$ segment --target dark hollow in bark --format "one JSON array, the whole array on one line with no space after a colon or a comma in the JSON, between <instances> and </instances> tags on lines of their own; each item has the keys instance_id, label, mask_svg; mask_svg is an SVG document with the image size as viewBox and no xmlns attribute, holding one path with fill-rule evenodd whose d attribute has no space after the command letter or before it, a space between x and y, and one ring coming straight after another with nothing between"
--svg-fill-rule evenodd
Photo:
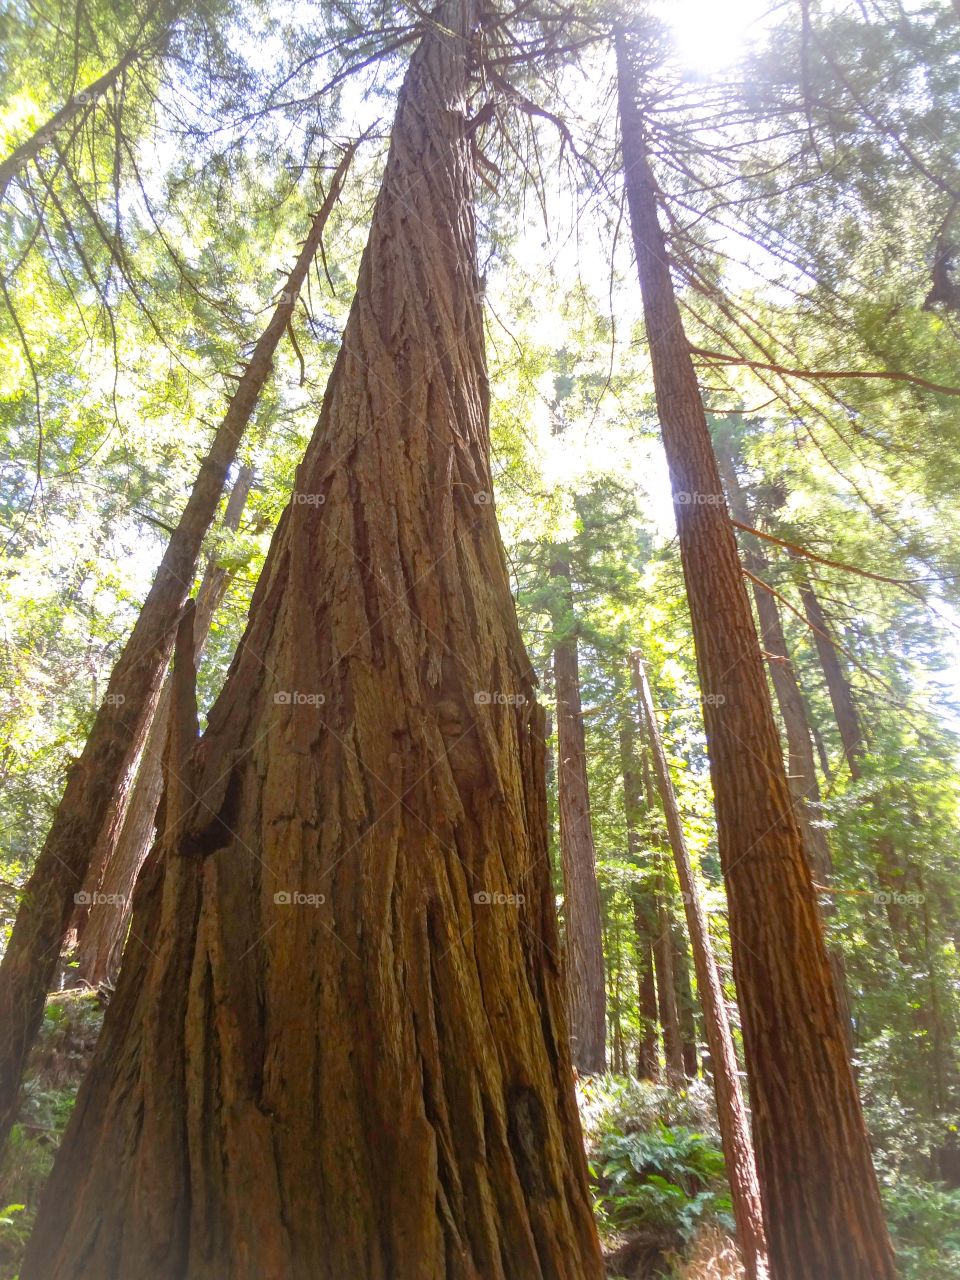
<instances>
[{"instance_id":1,"label":"dark hollow in bark","mask_svg":"<svg viewBox=\"0 0 960 1280\"><path fill-rule=\"evenodd\" d=\"M404 1280L408 1277L601 1280L602 1263L591 1213L567 1037L546 831L543 722L519 633L489 489L488 402L472 201L474 174L466 108L476 12L469 0L446 0L411 60L343 344L294 491L325 498L286 508L255 593L245 637L188 768L197 798L170 837L171 814L138 882L132 937L95 1056L49 1183L23 1268L23 1280L225 1280Z\"/></svg>"},{"instance_id":2,"label":"dark hollow in bark","mask_svg":"<svg viewBox=\"0 0 960 1280\"><path fill-rule=\"evenodd\" d=\"M204 538L214 518L228 473L272 367L273 357L321 239L323 228L336 200L354 148L348 148L267 326L257 342L215 436L131 634L111 674L106 693L78 761L73 766L43 848L26 886L8 946L0 967L0 1149L17 1114L22 1073L37 1032L77 894L82 891L93 850L99 840L113 841L112 827L127 808L121 794L133 785L136 763L144 745L171 655L178 618L193 584Z\"/></svg>"},{"instance_id":3,"label":"dark hollow in bark","mask_svg":"<svg viewBox=\"0 0 960 1280\"><path fill-rule=\"evenodd\" d=\"M739 997L753 1120L753 1133L772 1274L779 1280L819 1280L837 1275L847 1280L894 1280L893 1260L821 926L816 896L787 780L755 628L694 369L671 276L666 245L658 214L658 193L648 157L627 36L617 33L620 112L626 189L662 433L676 506L679 542L696 649L715 802L720 859L726 883L735 980Z\"/></svg>"}]
</instances>

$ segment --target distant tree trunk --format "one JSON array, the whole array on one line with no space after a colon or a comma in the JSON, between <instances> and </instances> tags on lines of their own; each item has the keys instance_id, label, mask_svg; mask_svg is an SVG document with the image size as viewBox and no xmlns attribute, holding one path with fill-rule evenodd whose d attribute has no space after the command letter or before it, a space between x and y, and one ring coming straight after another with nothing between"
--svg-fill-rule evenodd
<instances>
[{"instance_id":1,"label":"distant tree trunk","mask_svg":"<svg viewBox=\"0 0 960 1280\"><path fill-rule=\"evenodd\" d=\"M558 792L564 897L566 979L571 1040L574 1065L583 1073L601 1073L605 1068L605 982L600 903L590 809L576 635L561 635L555 640L553 665L558 733ZM562 582L568 597L570 592L570 571L566 561L558 557L551 567L551 575Z\"/></svg>"},{"instance_id":2,"label":"distant tree trunk","mask_svg":"<svg viewBox=\"0 0 960 1280\"><path fill-rule=\"evenodd\" d=\"M776 598L764 586L770 566L751 535L743 535L742 540L744 565L752 576L753 595L770 677L783 722L786 737L788 779L801 829L804 844L816 881L827 893L819 898L822 916L826 922L836 917L836 907L829 892L835 882L832 855L822 820L821 801L811 732L804 701L792 661ZM733 516L741 523L755 527L755 516L739 483L732 449L720 443L717 450L718 462ZM848 1054L852 1056L854 1048L852 1010L844 958L840 946L827 944L842 1016Z\"/></svg>"},{"instance_id":3,"label":"distant tree trunk","mask_svg":"<svg viewBox=\"0 0 960 1280\"><path fill-rule=\"evenodd\" d=\"M0 1148L17 1114L22 1072L38 1028L78 892L82 892L92 853L105 832L126 811L122 796L133 783L136 762L144 745L170 657L179 615L192 588L203 541L216 513L226 478L271 369L273 357L321 239L323 227L336 200L354 147L347 150L268 324L257 343L217 431L132 632L110 676L108 686L79 760L73 766L45 843L25 888L9 944L0 966Z\"/></svg>"},{"instance_id":4,"label":"distant tree trunk","mask_svg":"<svg viewBox=\"0 0 960 1280\"><path fill-rule=\"evenodd\" d=\"M738 1240L748 1280L768 1275L760 1191L725 996L684 835L682 821L662 743L651 691L641 656L636 650L631 657L631 668L641 716L647 730L671 848L681 888L693 952L717 1106L718 1121L735 1214Z\"/></svg>"},{"instance_id":5,"label":"distant tree trunk","mask_svg":"<svg viewBox=\"0 0 960 1280\"><path fill-rule=\"evenodd\" d=\"M948 1100L946 1039L937 981L936 966L930 945L921 874L914 868L905 866L892 837L881 833L873 842L874 864L889 930L898 959L905 972L912 974L923 964L927 969L929 996L915 1011L915 1023L929 1043L934 1082L932 1114L945 1110ZM856 781L864 776L864 736L854 694L837 651L830 623L808 578L801 578L801 593L807 618L814 631L817 650L844 750L844 755L851 777ZM911 890L919 895L920 916L914 920L904 909L903 899ZM879 798L873 798L872 804L877 822L883 822Z\"/></svg>"},{"instance_id":6,"label":"distant tree trunk","mask_svg":"<svg viewBox=\"0 0 960 1280\"><path fill-rule=\"evenodd\" d=\"M678 1008L671 919L664 897L663 877L659 881L657 900L657 929L653 944L653 949L659 1017L662 1030L666 1073L669 1081L678 1087L686 1076L683 1052L683 1041Z\"/></svg>"},{"instance_id":7,"label":"distant tree trunk","mask_svg":"<svg viewBox=\"0 0 960 1280\"><path fill-rule=\"evenodd\" d=\"M677 1004L680 1026L684 1073L690 1079L695 1079L699 1073L699 1061L697 1047L697 1038L695 1000L690 972L689 957L683 928L679 921L674 921L672 930L673 958Z\"/></svg>"},{"instance_id":8,"label":"distant tree trunk","mask_svg":"<svg viewBox=\"0 0 960 1280\"><path fill-rule=\"evenodd\" d=\"M778 1280L894 1280L894 1265L809 868L793 806L752 614L670 269L626 37L617 35L621 125L625 180L662 434L676 507L679 540L697 657L717 818L719 849L728 895L731 942L753 1112L755 1146L772 1271Z\"/></svg>"},{"instance_id":9,"label":"distant tree trunk","mask_svg":"<svg viewBox=\"0 0 960 1280\"><path fill-rule=\"evenodd\" d=\"M830 626L809 577L803 571L799 581L800 594L807 620L810 626L839 732L845 758L852 777L856 779L862 776L861 760L866 750L862 730L851 686L842 667Z\"/></svg>"},{"instance_id":10,"label":"distant tree trunk","mask_svg":"<svg viewBox=\"0 0 960 1280\"><path fill-rule=\"evenodd\" d=\"M115 839L102 838L90 866L84 892L87 899L75 916L77 943L73 958L77 976L92 986L115 979L132 910L132 890L152 842L163 785L163 763L168 730L170 683L169 676L162 690L141 757L133 790L119 831L114 823L108 831ZM195 664L199 663L215 613L229 585L230 574L211 557L198 592L195 619ZM223 518L223 529L237 531L253 479L253 471L244 465L238 473Z\"/></svg>"},{"instance_id":11,"label":"distant tree trunk","mask_svg":"<svg viewBox=\"0 0 960 1280\"><path fill-rule=\"evenodd\" d=\"M633 899L635 950L637 960L638 1006L640 1029L637 1053L637 1073L639 1077L654 1080L659 1079L659 1064L657 1040L657 1007L653 960L653 941L656 919L656 904L647 887L635 887ZM623 715L620 722L619 739L624 795L624 809L626 821L628 854L636 866L641 866L642 848L640 826L642 807L641 781L636 758L636 739L631 718Z\"/></svg>"},{"instance_id":12,"label":"distant tree trunk","mask_svg":"<svg viewBox=\"0 0 960 1280\"><path fill-rule=\"evenodd\" d=\"M447 0L434 12L402 85L388 158L343 342L294 491L325 498L286 507L253 598L248 627L199 745L170 775L162 834L138 882L132 933L103 1031L44 1195L21 1280L274 1280L601 1279L603 1266L591 1211L564 1012L555 907L547 857L543 723L516 618L490 493L488 399L473 212L473 143L467 112L478 10L470 0Z\"/></svg>"}]
</instances>

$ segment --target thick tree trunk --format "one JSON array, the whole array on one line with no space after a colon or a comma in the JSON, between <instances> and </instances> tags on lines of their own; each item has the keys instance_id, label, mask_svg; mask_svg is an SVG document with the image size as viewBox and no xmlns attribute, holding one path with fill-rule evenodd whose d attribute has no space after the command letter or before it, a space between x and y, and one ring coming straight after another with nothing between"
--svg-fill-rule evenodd
<instances>
[{"instance_id":1,"label":"thick tree trunk","mask_svg":"<svg viewBox=\"0 0 960 1280\"><path fill-rule=\"evenodd\" d=\"M115 980L132 910L132 890L151 845L163 787L163 765L168 729L170 682L169 676L161 693L140 760L135 783L120 827L112 823L102 838L90 866L83 893L86 902L80 905L74 918L77 941L73 958L77 976L92 986ZM195 665L199 664L215 613L229 585L230 574L211 557L198 592L195 619ZM236 532L254 478L251 468L241 466L224 513L222 528Z\"/></svg>"},{"instance_id":2,"label":"thick tree trunk","mask_svg":"<svg viewBox=\"0 0 960 1280\"><path fill-rule=\"evenodd\" d=\"M136 762L143 748L171 654L178 618L194 581L202 543L216 513L227 475L272 366L274 352L287 326L352 155L351 147L343 158L271 318L258 341L219 426L136 623L112 674L81 756L72 769L43 848L25 889L10 941L0 967L0 1147L17 1113L22 1072L41 1020L43 1008L78 892L82 892L92 854L99 839L111 839L108 829L127 808L120 795L132 785Z\"/></svg>"},{"instance_id":3,"label":"thick tree trunk","mask_svg":"<svg viewBox=\"0 0 960 1280\"><path fill-rule=\"evenodd\" d=\"M788 778L804 844L816 882L826 892L819 899L822 916L827 923L836 916L836 908L830 893L834 879L832 854L822 821L821 800L811 731L803 698L792 661L776 598L763 586L770 568L754 537L745 534L742 538L744 564L753 578L753 596L769 673L785 730ZM718 461L732 513L739 522L756 528L755 517L740 486L732 451L718 446ZM848 1054L852 1056L854 1049L852 1009L843 954L838 945L827 945L842 1017Z\"/></svg>"},{"instance_id":4,"label":"thick tree trunk","mask_svg":"<svg viewBox=\"0 0 960 1280\"><path fill-rule=\"evenodd\" d=\"M793 806L746 588L670 270L625 33L617 38L625 180L662 433L676 506L679 541L695 641L716 810L720 858L727 886L731 939L753 1113L754 1139L772 1273L779 1280L820 1280L833 1275L849 1280L894 1280L894 1266L867 1137L848 1055L813 884Z\"/></svg>"},{"instance_id":5,"label":"thick tree trunk","mask_svg":"<svg viewBox=\"0 0 960 1280\"><path fill-rule=\"evenodd\" d=\"M477 13L470 0L445 0L414 55L399 100L389 157L342 345L312 442L297 474L296 499L284 513L254 597L247 631L198 747L181 773L198 797L170 838L171 814L138 882L133 927L114 999L43 1201L22 1271L23 1280L224 1280L363 1280L556 1278L600 1280L603 1268L590 1206L565 1019L555 911L547 858L543 722L518 628L490 494L488 402L472 204L473 158L466 108Z\"/></svg>"},{"instance_id":6,"label":"thick tree trunk","mask_svg":"<svg viewBox=\"0 0 960 1280\"><path fill-rule=\"evenodd\" d=\"M558 735L558 789L560 840L564 888L565 952L566 980L573 1062L580 1072L599 1073L605 1069L605 982L600 900L589 800L585 740L579 678L578 649L576 635L562 635L555 641L553 665ZM570 593L569 565L558 558L551 567L551 575L563 583L566 594Z\"/></svg>"},{"instance_id":7,"label":"thick tree trunk","mask_svg":"<svg viewBox=\"0 0 960 1280\"><path fill-rule=\"evenodd\" d=\"M730 1185L741 1255L748 1280L755 1280L768 1274L759 1184L725 996L684 835L682 821L662 743L649 683L639 651L631 655L631 669L641 717L646 726L668 835L683 896L687 925L693 949L705 1034L711 1058L712 1075L723 1151Z\"/></svg>"},{"instance_id":8,"label":"thick tree trunk","mask_svg":"<svg viewBox=\"0 0 960 1280\"><path fill-rule=\"evenodd\" d=\"M639 1077L654 1080L659 1079L659 1064L657 1040L657 1008L653 961L653 941L656 918L656 903L645 885L634 889L633 906L640 1032L637 1050L637 1073ZM642 810L641 781L636 759L636 737L630 717L624 716L620 721L619 738L628 852L635 865L641 866L642 848L640 825Z\"/></svg>"}]
</instances>

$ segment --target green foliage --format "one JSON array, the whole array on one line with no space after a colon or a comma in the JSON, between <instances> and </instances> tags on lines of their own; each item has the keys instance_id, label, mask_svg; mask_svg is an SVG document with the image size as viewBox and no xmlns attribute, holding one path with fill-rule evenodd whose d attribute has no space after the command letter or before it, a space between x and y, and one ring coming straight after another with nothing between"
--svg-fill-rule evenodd
<instances>
[{"instance_id":1,"label":"green foliage","mask_svg":"<svg viewBox=\"0 0 960 1280\"><path fill-rule=\"evenodd\" d=\"M948 1190L940 1186L915 1182L904 1182L884 1189L884 1199L902 1280L956 1280L960 1275L960 1190Z\"/></svg>"},{"instance_id":2,"label":"green foliage","mask_svg":"<svg viewBox=\"0 0 960 1280\"><path fill-rule=\"evenodd\" d=\"M651 1228L675 1231L685 1241L691 1240L701 1226L712 1222L733 1230L729 1192L725 1188L723 1155L707 1137L683 1127L671 1128L661 1123L656 1130L623 1135L609 1134L596 1148L592 1164L596 1179L598 1212L611 1228Z\"/></svg>"}]
</instances>

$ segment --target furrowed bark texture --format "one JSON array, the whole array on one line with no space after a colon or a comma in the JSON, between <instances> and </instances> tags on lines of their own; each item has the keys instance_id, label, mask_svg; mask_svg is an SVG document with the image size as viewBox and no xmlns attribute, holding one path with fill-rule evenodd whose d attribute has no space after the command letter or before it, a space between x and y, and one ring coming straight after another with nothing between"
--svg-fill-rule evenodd
<instances>
[{"instance_id":1,"label":"furrowed bark texture","mask_svg":"<svg viewBox=\"0 0 960 1280\"><path fill-rule=\"evenodd\" d=\"M688 930L692 946L705 1034L711 1057L712 1074L722 1146L737 1227L737 1236L747 1280L757 1280L768 1275L761 1202L758 1179L724 990L715 959L707 921L686 844L681 816L661 739L649 683L640 653L635 652L630 659L641 719L645 721L651 745L657 783L676 869L682 892Z\"/></svg>"},{"instance_id":2,"label":"furrowed bark texture","mask_svg":"<svg viewBox=\"0 0 960 1280\"><path fill-rule=\"evenodd\" d=\"M715 801L720 857L726 882L735 980L739 996L753 1117L753 1132L772 1275L778 1280L892 1280L895 1272L867 1137L849 1059L812 880L793 807L755 629L693 365L674 290L658 210L658 194L649 162L625 33L617 38L625 180L663 439L676 506L679 541L696 648Z\"/></svg>"},{"instance_id":3,"label":"furrowed bark texture","mask_svg":"<svg viewBox=\"0 0 960 1280\"><path fill-rule=\"evenodd\" d=\"M321 239L323 228L336 199L354 148L346 152L270 320L255 347L207 455L132 632L117 663L80 758L73 767L46 840L25 889L10 941L0 967L0 1148L17 1113L23 1069L37 1032L78 891L82 891L93 851L101 839L110 842L127 806L121 795L133 785L136 762L144 746L173 646L176 625L195 578L202 542L214 518L228 473L270 371L275 350L290 320L294 304Z\"/></svg>"},{"instance_id":4,"label":"furrowed bark texture","mask_svg":"<svg viewBox=\"0 0 960 1280\"><path fill-rule=\"evenodd\" d=\"M560 838L564 889L565 953L566 987L573 1060L580 1072L597 1073L605 1070L605 986L602 924L586 765L586 751L579 678L578 646L575 634L559 638L554 645L553 667L556 695L558 746L558 791ZM570 586L569 567L559 560L552 565L551 575Z\"/></svg>"},{"instance_id":5,"label":"furrowed bark texture","mask_svg":"<svg viewBox=\"0 0 960 1280\"><path fill-rule=\"evenodd\" d=\"M152 842L163 786L163 768L168 730L170 676L164 683L137 768L136 780L119 828L114 822L103 835L91 863L84 888L89 902L77 908L73 923L78 939L73 957L77 976L93 986L115 980L131 915L133 887ZM195 620L195 663L198 667L215 613L229 585L230 573L211 557L198 592ZM236 532L253 482L253 471L245 465L239 471L221 522L224 529Z\"/></svg>"},{"instance_id":6,"label":"furrowed bark texture","mask_svg":"<svg viewBox=\"0 0 960 1280\"><path fill-rule=\"evenodd\" d=\"M777 600L763 584L768 576L769 563L752 536L741 533L743 561L753 578L752 591L770 678L786 736L788 779L805 849L817 884L827 892L818 898L825 923L836 915L836 908L829 892L834 880L833 860L825 828L822 823L821 800L811 731L801 690L790 654ZM740 523L755 526L756 518L739 483L732 451L720 444L717 450L718 462L732 514ZM852 1055L854 1048L852 1009L843 952L837 944L828 945L828 951L841 1013L847 1052Z\"/></svg>"},{"instance_id":7,"label":"furrowed bark texture","mask_svg":"<svg viewBox=\"0 0 960 1280\"><path fill-rule=\"evenodd\" d=\"M99 1046L51 1180L22 1273L23 1280L128 1280L302 1280L555 1277L600 1280L602 1265L590 1206L570 1062L547 847L542 713L533 700L533 674L521 643L489 490L487 392L472 206L473 169L465 106L474 12L470 0L449 0L433 19L408 69L357 291L315 435L298 473L295 495L323 495L324 502L293 501L282 518L252 603L249 627L192 762L198 801L174 845L164 833L139 880L133 930Z\"/></svg>"}]
</instances>

